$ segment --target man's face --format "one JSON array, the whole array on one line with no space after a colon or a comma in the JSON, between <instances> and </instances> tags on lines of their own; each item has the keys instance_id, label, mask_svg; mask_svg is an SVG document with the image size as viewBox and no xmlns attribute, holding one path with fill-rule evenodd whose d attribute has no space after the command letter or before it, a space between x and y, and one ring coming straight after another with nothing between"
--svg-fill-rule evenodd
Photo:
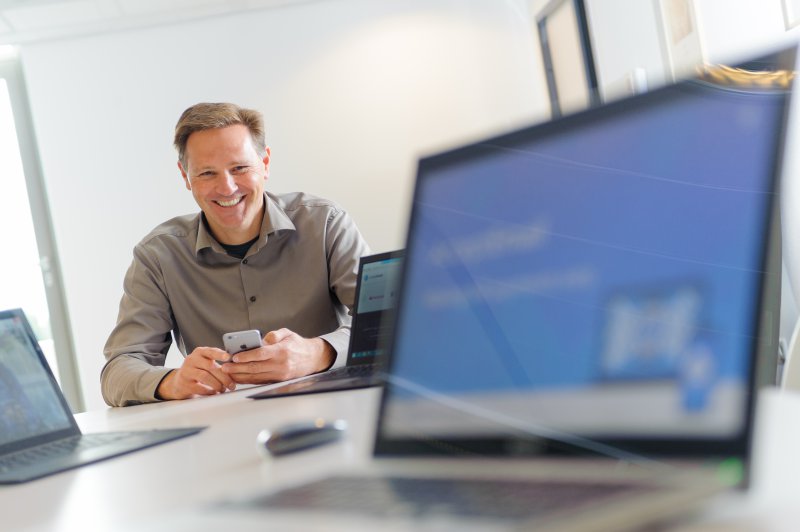
<instances>
[{"instance_id":1,"label":"man's face","mask_svg":"<svg viewBox=\"0 0 800 532\"><path fill-rule=\"evenodd\" d=\"M194 132L189 136L185 151L186 169L179 161L178 165L187 187L206 216L212 232L218 241L225 244L241 244L258 236L262 220L264 184L268 176L269 147L263 160L253 145L249 130L243 125L234 125L228 127Z\"/></svg>"}]
</instances>

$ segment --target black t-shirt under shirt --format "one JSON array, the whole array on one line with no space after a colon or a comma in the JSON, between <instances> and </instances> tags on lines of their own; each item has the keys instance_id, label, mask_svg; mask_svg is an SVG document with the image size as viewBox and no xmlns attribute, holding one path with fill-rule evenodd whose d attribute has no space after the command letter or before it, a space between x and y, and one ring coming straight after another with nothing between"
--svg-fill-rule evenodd
<instances>
[{"instance_id":1,"label":"black t-shirt under shirt","mask_svg":"<svg viewBox=\"0 0 800 532\"><path fill-rule=\"evenodd\" d=\"M238 259L243 259L251 246L258 240L258 236L247 242L241 244L231 245L220 243L220 244L230 256L232 256Z\"/></svg>"}]
</instances>

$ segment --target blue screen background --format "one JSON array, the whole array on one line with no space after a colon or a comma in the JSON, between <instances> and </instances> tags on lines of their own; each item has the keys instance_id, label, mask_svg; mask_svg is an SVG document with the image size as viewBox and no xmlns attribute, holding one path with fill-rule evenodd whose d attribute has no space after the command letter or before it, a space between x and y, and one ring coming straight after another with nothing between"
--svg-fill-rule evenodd
<instances>
[{"instance_id":1,"label":"blue screen background","mask_svg":"<svg viewBox=\"0 0 800 532\"><path fill-rule=\"evenodd\" d=\"M622 378L603 369L610 324L608 304L617 297L640 309L653 302L669 305L671 293L692 286L701 304L691 316L690 343L701 342L713 352L715 379L746 383L750 363L774 161L783 113L783 94L738 92L698 83L666 89L656 104L584 121L579 126L554 128L546 136L534 127L529 135L475 145L462 157L453 157L448 164L423 165L417 188L391 374L443 393L522 389L526 390L587 387ZM669 361L628 374L627 378L680 378ZM392 394L405 393L392 386Z\"/></svg>"}]
</instances>

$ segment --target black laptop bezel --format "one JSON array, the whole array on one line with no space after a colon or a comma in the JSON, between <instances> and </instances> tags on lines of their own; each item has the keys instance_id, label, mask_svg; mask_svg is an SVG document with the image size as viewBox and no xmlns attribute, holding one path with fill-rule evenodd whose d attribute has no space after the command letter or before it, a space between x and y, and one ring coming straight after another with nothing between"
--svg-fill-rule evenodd
<instances>
[{"instance_id":1,"label":"black laptop bezel","mask_svg":"<svg viewBox=\"0 0 800 532\"><path fill-rule=\"evenodd\" d=\"M69 423L69 427L28 438L0 445L0 455L11 453L34 446L69 437L81 435L81 431L57 382L28 320L24 312L21 308L0 311L0 320L18 319L27 338L38 358L38 362L44 369L48 377L50 384L59 400L60 405Z\"/></svg>"},{"instance_id":2,"label":"black laptop bezel","mask_svg":"<svg viewBox=\"0 0 800 532\"><path fill-rule=\"evenodd\" d=\"M770 234L775 230L772 223L777 205L776 194L770 194L761 222L763 234L759 260L761 275L757 288L758 297L752 322L750 353L747 362L747 384L742 428L730 437L660 437L598 438L596 442L621 450L648 456L671 457L735 458L742 461L746 479L753 434L758 364L760 345L775 345L768 336L776 334L760 317L766 306ZM696 91L703 81L688 80L550 121L491 138L445 152L421 158L419 162L407 235L406 254L399 281L400 292L395 313L394 331L399 331L406 297L404 286L416 251L413 240L419 218L418 205L422 180L431 178L430 171L482 157L487 145L512 145L518 142L528 142L556 135L608 117L631 113L679 96L685 91ZM383 386L373 450L376 457L437 455L534 456L553 454L588 454L587 450L565 443L528 435L466 438L389 437L382 432L391 384ZM772 139L773 155L768 182L769 190L776 191L781 173L789 107L791 98L788 89L782 103L783 118ZM778 64L794 71L796 48L792 47L773 53L771 64ZM395 332L391 342L387 370L390 380L392 368L397 362L396 350L397 336ZM717 90L736 90L716 86Z\"/></svg>"},{"instance_id":3,"label":"black laptop bezel","mask_svg":"<svg viewBox=\"0 0 800 532\"><path fill-rule=\"evenodd\" d=\"M248 396L248 398L259 400L322 393L327 393L379 386L383 384L382 371L386 366L386 356L368 356L352 358L354 345L357 315L362 282L361 277L365 265L393 259L403 259L405 255L404 249L390 251L363 256L359 258L359 266L357 272L357 279L351 316L351 331L346 362L346 366L340 367L329 371L311 375L292 382L285 382L263 391ZM347 367L364 366L375 365L378 371L371 372L371 377L349 377L344 374ZM384 311L383 318L394 322L393 308ZM335 372L336 376L335 380L320 381L315 379L323 378L331 372ZM388 350L388 346L375 346L382 347Z\"/></svg>"},{"instance_id":4,"label":"black laptop bezel","mask_svg":"<svg viewBox=\"0 0 800 532\"><path fill-rule=\"evenodd\" d=\"M362 276L365 265L395 259L403 259L405 255L404 249L396 250L363 256L359 259L359 263L352 315L350 340L349 340L346 366L370 365L378 363L383 364L384 357L369 356L354 358L353 355L355 336L352 332L357 330L357 323L360 314L358 308L363 283ZM384 319L393 320L393 315L394 309L387 309L384 313Z\"/></svg>"}]
</instances>

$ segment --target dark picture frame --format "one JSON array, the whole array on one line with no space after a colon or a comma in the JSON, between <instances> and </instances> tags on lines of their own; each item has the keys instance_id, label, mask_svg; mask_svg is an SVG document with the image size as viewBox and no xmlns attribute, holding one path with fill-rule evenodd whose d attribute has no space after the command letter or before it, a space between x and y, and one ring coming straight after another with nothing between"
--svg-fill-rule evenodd
<instances>
[{"instance_id":1,"label":"dark picture frame","mask_svg":"<svg viewBox=\"0 0 800 532\"><path fill-rule=\"evenodd\" d=\"M551 0L536 16L536 21L553 117L561 116L570 112L597 105L600 101L597 76L591 42L588 20L584 0Z\"/></svg>"}]
</instances>

